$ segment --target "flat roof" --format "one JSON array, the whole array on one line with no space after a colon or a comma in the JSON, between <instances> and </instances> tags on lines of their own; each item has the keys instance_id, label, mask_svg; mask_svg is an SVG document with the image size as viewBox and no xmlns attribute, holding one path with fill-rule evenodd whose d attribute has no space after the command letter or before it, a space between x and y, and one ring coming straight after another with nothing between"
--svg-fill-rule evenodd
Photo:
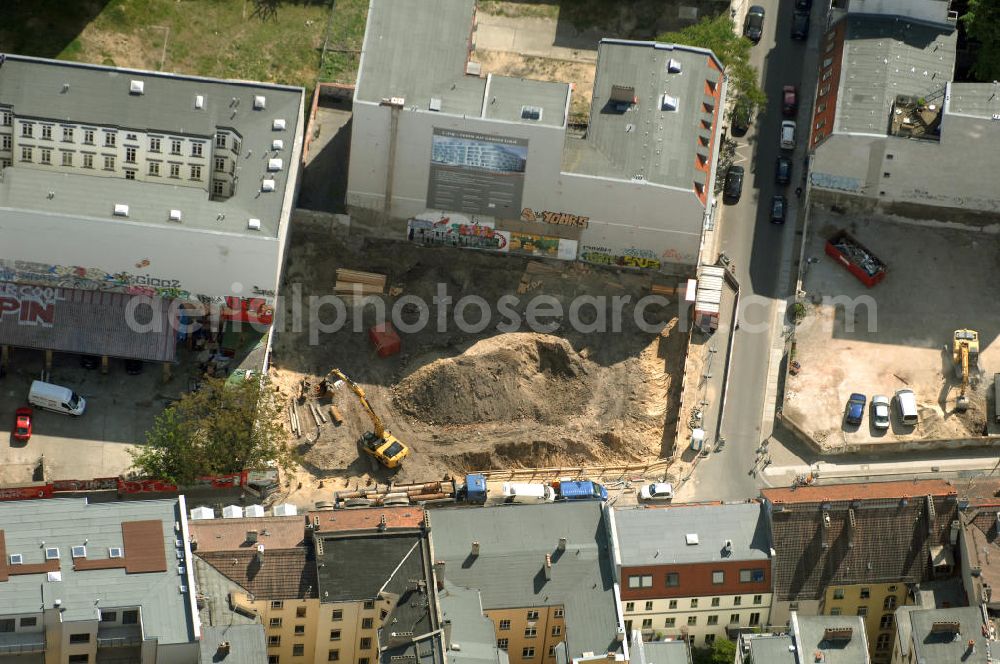
<instances>
[{"instance_id":1,"label":"flat roof","mask_svg":"<svg viewBox=\"0 0 1000 664\"><path fill-rule=\"evenodd\" d=\"M909 619L911 630L911 641L916 661L922 664L952 664L965 661L976 661L976 657L969 657L968 641L974 641L976 651L983 659L990 644L982 634L983 622L980 607L951 608L916 610L909 611ZM958 627L957 632L952 630L949 626Z\"/></svg>"},{"instance_id":2,"label":"flat roof","mask_svg":"<svg viewBox=\"0 0 1000 664\"><path fill-rule=\"evenodd\" d=\"M602 39L598 48L598 59L587 135L584 141L566 141L568 148L564 154L563 168L569 172L620 179L637 179L693 191L698 172L695 166L699 152L710 158L709 147L700 143L702 135L711 141L713 113L704 104L714 104L707 81L721 86L723 68L710 50L692 47L645 41ZM637 103L620 105L612 99L613 95L633 95ZM661 110L665 94L676 102L676 110Z\"/></svg>"},{"instance_id":3,"label":"flat roof","mask_svg":"<svg viewBox=\"0 0 1000 664\"><path fill-rule=\"evenodd\" d=\"M892 106L898 94L930 99L939 94L938 105L944 105L944 87L953 77L957 38L957 31L954 26L926 23L910 18L895 16L851 14L847 18L836 118L835 132L887 135Z\"/></svg>"},{"instance_id":4,"label":"flat roof","mask_svg":"<svg viewBox=\"0 0 1000 664\"><path fill-rule=\"evenodd\" d=\"M449 114L564 127L570 90L569 84L530 80L493 75L487 78L467 74L476 6L475 0L371 0L356 89L356 100L378 103L387 98L403 98L406 108ZM542 109L538 120L522 119L521 106L532 106Z\"/></svg>"},{"instance_id":5,"label":"flat roof","mask_svg":"<svg viewBox=\"0 0 1000 664\"><path fill-rule=\"evenodd\" d=\"M327 511L311 511L307 513L307 522L313 526L315 531L323 533L355 531L362 530L377 530L384 521L386 529L402 528L407 529L420 528L424 520L424 509L414 506L402 506L398 507L377 507L358 509L343 509Z\"/></svg>"},{"instance_id":6,"label":"flat roof","mask_svg":"<svg viewBox=\"0 0 1000 664\"><path fill-rule=\"evenodd\" d=\"M317 573L321 602L337 602L371 600L376 598L402 562L411 556L420 561L421 533L407 532L403 533L381 533L368 535L333 537L322 537L323 551L316 561L323 565Z\"/></svg>"},{"instance_id":7,"label":"flat roof","mask_svg":"<svg viewBox=\"0 0 1000 664\"><path fill-rule=\"evenodd\" d=\"M691 664L690 650L686 641L671 640L673 641L656 641L644 642L639 646L643 653L643 664ZM759 660L766 661L770 664L774 664L769 660Z\"/></svg>"},{"instance_id":8,"label":"flat roof","mask_svg":"<svg viewBox=\"0 0 1000 664\"><path fill-rule=\"evenodd\" d=\"M268 662L267 650L263 626L259 623L242 625L207 626L203 628L202 639L200 643L200 664L215 664L228 661L243 664L264 664ZM219 647L224 641L229 645L224 654Z\"/></svg>"},{"instance_id":9,"label":"flat roof","mask_svg":"<svg viewBox=\"0 0 1000 664\"><path fill-rule=\"evenodd\" d=\"M952 82L949 89L950 94L945 106L945 113L975 117L992 121L996 115L1000 114L1000 83L984 83Z\"/></svg>"},{"instance_id":10,"label":"flat roof","mask_svg":"<svg viewBox=\"0 0 1000 664\"><path fill-rule=\"evenodd\" d=\"M795 652L794 642L790 635L785 634L781 635L766 635L754 636L750 638L744 637L749 646L752 662L764 662L768 664L798 664Z\"/></svg>"},{"instance_id":11,"label":"flat roof","mask_svg":"<svg viewBox=\"0 0 1000 664\"><path fill-rule=\"evenodd\" d=\"M585 652L604 653L621 650L617 637L618 621L613 568L610 555L610 534L599 502L587 502L534 505L508 505L479 508L440 508L428 512L432 526L431 534L435 559L444 562L444 579L458 586L479 589L484 609L515 608L563 605L565 612L567 647L572 657ZM551 555L551 580L544 579L545 554ZM471 556L471 544L475 541L480 543L479 555ZM565 551L558 551L559 537L567 540Z\"/></svg>"},{"instance_id":12,"label":"flat roof","mask_svg":"<svg viewBox=\"0 0 1000 664\"><path fill-rule=\"evenodd\" d=\"M799 652L807 656L815 651L823 654L823 664L865 664L869 661L867 637L863 618L859 616L805 616L795 613L792 618L792 628ZM808 661L814 661L811 656Z\"/></svg>"},{"instance_id":13,"label":"flat roof","mask_svg":"<svg viewBox=\"0 0 1000 664\"><path fill-rule=\"evenodd\" d=\"M437 594L442 614L442 620L451 627L451 642L445 645L450 648L452 643L460 644L460 650L449 650L448 661L452 664L505 664L509 661L506 651L497 647L495 627L492 621L484 615L479 590L461 587L445 581L444 588Z\"/></svg>"},{"instance_id":14,"label":"flat roof","mask_svg":"<svg viewBox=\"0 0 1000 664\"><path fill-rule=\"evenodd\" d=\"M681 505L659 508L620 509L615 511L614 516L622 566L630 566L769 559L770 547L766 515L759 502L716 505ZM722 550L726 539L732 540L732 552L727 554ZM688 544L689 535L696 535L697 544Z\"/></svg>"},{"instance_id":15,"label":"flat roof","mask_svg":"<svg viewBox=\"0 0 1000 664\"><path fill-rule=\"evenodd\" d=\"M123 607L140 607L144 639L156 638L161 644L189 643L195 640L193 619L188 593L195 592L194 587L180 593L180 586L187 584L176 568L184 562L177 558L175 523L184 518L177 500L130 501L89 504L84 497L0 503L0 603L6 614L34 614L40 612L40 600L47 607L54 606L55 599L61 599L62 621L67 622L97 619L100 609L107 610ZM19 565L8 565L10 554L21 554L23 568L34 565L34 573L11 573ZM86 559L73 558L71 548L86 542ZM122 547L123 563L110 556L110 547ZM59 560L46 560L46 549L59 549ZM62 580L48 580L50 572L59 572Z\"/></svg>"},{"instance_id":16,"label":"flat roof","mask_svg":"<svg viewBox=\"0 0 1000 664\"><path fill-rule=\"evenodd\" d=\"M111 219L116 202L130 205L129 223L177 224L168 220L169 209L182 209L182 227L233 233L277 236L286 185L297 168L295 138L299 133L305 91L299 87L254 82L232 81L12 55L7 55L0 72L0 106L10 106L18 118L83 124L214 140L215 129L232 129L243 137L236 173L240 179L233 197L223 201L209 201L209 189L67 173L37 165L26 169L16 162L5 170L0 193L0 207L23 213L43 213ZM283 158L283 170L267 175L275 181L275 192L261 194L260 183L265 177L268 156ZM143 95L130 94L130 80L144 81ZM261 219L261 231L249 231L246 224L251 217ZM283 151L270 152L273 139L284 139ZM265 97L265 109L254 110L254 97ZM272 125L274 119L285 119L285 130L275 131ZM210 153L206 151L204 171L211 174ZM203 96L203 109L195 109L195 96ZM37 192L53 192L52 196L39 196Z\"/></svg>"},{"instance_id":17,"label":"flat roof","mask_svg":"<svg viewBox=\"0 0 1000 664\"><path fill-rule=\"evenodd\" d=\"M957 495L956 487L944 480L911 480L909 481L895 481L848 483L767 489L762 490L761 495L768 501L776 504L815 503L860 500L902 498L916 498L928 495L942 496Z\"/></svg>"}]
</instances>

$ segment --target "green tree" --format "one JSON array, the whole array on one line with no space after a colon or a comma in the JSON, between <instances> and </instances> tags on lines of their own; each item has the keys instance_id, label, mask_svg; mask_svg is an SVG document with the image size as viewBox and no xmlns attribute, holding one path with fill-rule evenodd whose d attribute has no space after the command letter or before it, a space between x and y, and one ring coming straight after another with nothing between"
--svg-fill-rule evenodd
<instances>
[{"instance_id":1,"label":"green tree","mask_svg":"<svg viewBox=\"0 0 1000 664\"><path fill-rule=\"evenodd\" d=\"M657 37L657 41L706 48L712 50L722 63L729 77L730 93L746 99L761 108L766 104L766 98L757 81L757 70L750 62L750 54L753 45L749 40L735 32L735 25L729 14L725 12L714 18L706 18L679 31L663 33Z\"/></svg>"},{"instance_id":2,"label":"green tree","mask_svg":"<svg viewBox=\"0 0 1000 664\"><path fill-rule=\"evenodd\" d=\"M967 13L961 17L969 37L979 42L979 47L975 63L972 70L973 75L981 81L992 81L1000 79L1000 4L995 0L969 0Z\"/></svg>"},{"instance_id":3,"label":"green tree","mask_svg":"<svg viewBox=\"0 0 1000 664\"><path fill-rule=\"evenodd\" d=\"M247 469L262 469L272 461L287 469L292 463L292 454L286 445L287 437L280 420L283 410L269 381L255 379L230 382L215 378L206 379L200 389L186 394L159 415L146 435L146 444L130 450L134 468L145 476L167 480L179 485L187 485L200 476L234 473Z\"/></svg>"},{"instance_id":4,"label":"green tree","mask_svg":"<svg viewBox=\"0 0 1000 664\"><path fill-rule=\"evenodd\" d=\"M692 657L694 664L731 664L735 661L736 649L736 643L727 639L716 639L712 644L710 648L697 648L692 650Z\"/></svg>"}]
</instances>

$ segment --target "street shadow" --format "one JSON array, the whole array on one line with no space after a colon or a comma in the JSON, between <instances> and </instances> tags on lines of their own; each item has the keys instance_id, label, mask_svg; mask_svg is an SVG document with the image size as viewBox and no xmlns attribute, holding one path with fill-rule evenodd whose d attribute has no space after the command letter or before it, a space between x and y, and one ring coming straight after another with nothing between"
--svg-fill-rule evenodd
<instances>
[{"instance_id":1,"label":"street shadow","mask_svg":"<svg viewBox=\"0 0 1000 664\"><path fill-rule=\"evenodd\" d=\"M316 116L309 126L310 138L310 151L302 173L302 183L297 204L300 208L337 214L346 212L345 202L348 180L348 170L352 125L352 97L321 94Z\"/></svg>"}]
</instances>

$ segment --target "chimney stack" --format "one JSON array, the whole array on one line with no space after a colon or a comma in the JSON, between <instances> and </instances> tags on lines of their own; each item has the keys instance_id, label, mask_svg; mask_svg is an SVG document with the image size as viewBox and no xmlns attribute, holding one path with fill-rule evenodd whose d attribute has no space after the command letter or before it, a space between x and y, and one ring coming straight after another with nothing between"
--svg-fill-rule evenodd
<instances>
[{"instance_id":1,"label":"chimney stack","mask_svg":"<svg viewBox=\"0 0 1000 664\"><path fill-rule=\"evenodd\" d=\"M221 658L225 658L229 654L231 649L231 645L229 641L223 641L218 644L217 653Z\"/></svg>"},{"instance_id":2,"label":"chimney stack","mask_svg":"<svg viewBox=\"0 0 1000 664\"><path fill-rule=\"evenodd\" d=\"M378 526L378 531L381 532L386 531L387 525L385 514L383 513L380 517L380 522Z\"/></svg>"},{"instance_id":3,"label":"chimney stack","mask_svg":"<svg viewBox=\"0 0 1000 664\"><path fill-rule=\"evenodd\" d=\"M438 559L434 564L437 590L440 591L444 589L444 584L445 562Z\"/></svg>"},{"instance_id":4,"label":"chimney stack","mask_svg":"<svg viewBox=\"0 0 1000 664\"><path fill-rule=\"evenodd\" d=\"M551 580L552 574L552 568L551 555L546 553L545 557L544 572L546 581Z\"/></svg>"},{"instance_id":5,"label":"chimney stack","mask_svg":"<svg viewBox=\"0 0 1000 664\"><path fill-rule=\"evenodd\" d=\"M560 552L565 552L567 545L567 538L561 537L558 541L558 547L557 547Z\"/></svg>"},{"instance_id":6,"label":"chimney stack","mask_svg":"<svg viewBox=\"0 0 1000 664\"><path fill-rule=\"evenodd\" d=\"M472 541L471 555L474 557L478 557L480 552L480 545L479 541Z\"/></svg>"}]
</instances>

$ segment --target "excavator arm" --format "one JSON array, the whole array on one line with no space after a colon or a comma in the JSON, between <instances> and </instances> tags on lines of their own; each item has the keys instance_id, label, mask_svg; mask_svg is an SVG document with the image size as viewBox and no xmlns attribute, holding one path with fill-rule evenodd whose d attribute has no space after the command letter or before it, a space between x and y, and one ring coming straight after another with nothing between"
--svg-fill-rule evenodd
<instances>
[{"instance_id":1,"label":"excavator arm","mask_svg":"<svg viewBox=\"0 0 1000 664\"><path fill-rule=\"evenodd\" d=\"M374 433L380 438L384 438L385 434L384 426L381 420L374 411L367 399L363 389L339 370L335 368L329 372L328 377L333 376L342 381L358 396L360 402L369 416L373 423Z\"/></svg>"}]
</instances>

